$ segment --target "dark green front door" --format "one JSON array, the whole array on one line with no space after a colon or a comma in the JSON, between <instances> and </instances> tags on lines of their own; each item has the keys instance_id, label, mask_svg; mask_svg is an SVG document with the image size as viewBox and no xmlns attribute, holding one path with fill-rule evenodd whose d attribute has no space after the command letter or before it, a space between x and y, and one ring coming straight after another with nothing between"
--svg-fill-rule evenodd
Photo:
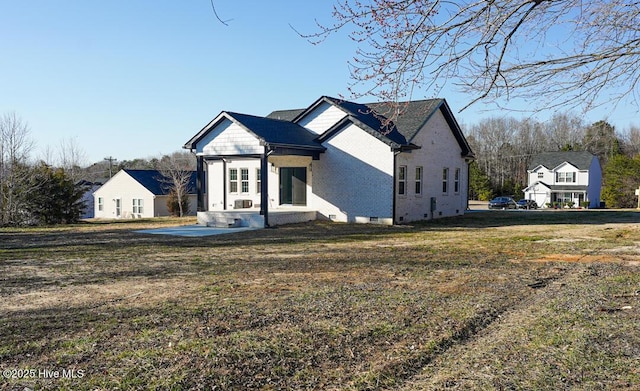
<instances>
[{"instance_id":1,"label":"dark green front door","mask_svg":"<svg viewBox=\"0 0 640 391\"><path fill-rule=\"evenodd\" d=\"M306 182L307 176L306 167L280 167L280 205L306 205Z\"/></svg>"}]
</instances>

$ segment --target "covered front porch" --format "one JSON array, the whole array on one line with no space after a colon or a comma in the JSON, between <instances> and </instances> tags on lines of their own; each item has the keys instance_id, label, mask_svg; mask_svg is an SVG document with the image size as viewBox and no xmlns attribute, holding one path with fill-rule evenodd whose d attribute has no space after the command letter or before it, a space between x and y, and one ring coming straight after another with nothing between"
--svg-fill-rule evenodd
<instances>
[{"instance_id":1,"label":"covered front porch","mask_svg":"<svg viewBox=\"0 0 640 391\"><path fill-rule=\"evenodd\" d=\"M586 186L570 185L548 185L541 182L538 182L524 189L524 194L526 199L534 200L540 207L547 208L580 207L584 201L590 201L588 197L588 192Z\"/></svg>"}]
</instances>

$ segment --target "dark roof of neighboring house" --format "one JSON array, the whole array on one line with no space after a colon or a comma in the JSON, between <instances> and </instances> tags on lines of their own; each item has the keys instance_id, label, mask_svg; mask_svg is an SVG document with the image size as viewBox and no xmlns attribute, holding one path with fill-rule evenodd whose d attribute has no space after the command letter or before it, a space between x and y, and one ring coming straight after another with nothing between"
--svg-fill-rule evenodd
<instances>
[{"instance_id":1,"label":"dark roof of neighboring house","mask_svg":"<svg viewBox=\"0 0 640 391\"><path fill-rule=\"evenodd\" d=\"M124 169L125 172L147 189L155 195L167 195L172 187L171 181L162 175L160 171L156 170L144 170ZM188 194L196 194L196 173L195 171L191 173L191 177L188 184Z\"/></svg>"},{"instance_id":2,"label":"dark roof of neighboring house","mask_svg":"<svg viewBox=\"0 0 640 391\"><path fill-rule=\"evenodd\" d=\"M588 186L584 185L568 185L564 184L560 185L550 185L544 182L540 181L538 181L527 187L526 189L528 189L539 184L553 191L583 191L588 189Z\"/></svg>"},{"instance_id":3,"label":"dark roof of neighboring house","mask_svg":"<svg viewBox=\"0 0 640 391\"><path fill-rule=\"evenodd\" d=\"M227 114L248 130L253 133L265 143L274 145L287 146L302 147L311 149L324 150L320 143L316 141L317 135L297 124L289 121L229 112L224 112Z\"/></svg>"},{"instance_id":4,"label":"dark roof of neighboring house","mask_svg":"<svg viewBox=\"0 0 640 391\"><path fill-rule=\"evenodd\" d=\"M590 168L592 160L595 156L587 151L558 151L554 152L546 152L535 155L532 159L528 170L532 170L541 165L549 169L554 169L566 161L581 170L585 170Z\"/></svg>"}]
</instances>

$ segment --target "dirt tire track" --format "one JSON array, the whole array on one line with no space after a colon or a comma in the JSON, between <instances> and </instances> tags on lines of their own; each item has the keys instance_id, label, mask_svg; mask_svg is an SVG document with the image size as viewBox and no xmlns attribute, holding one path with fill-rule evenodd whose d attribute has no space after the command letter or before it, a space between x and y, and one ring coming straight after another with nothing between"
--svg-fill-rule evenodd
<instances>
[{"instance_id":1,"label":"dirt tire track","mask_svg":"<svg viewBox=\"0 0 640 391\"><path fill-rule=\"evenodd\" d=\"M474 390L497 389L519 389L523 387L513 384L501 384L493 379L491 363L505 358L501 357L496 347L512 343L510 330L532 322L544 316L544 304L556 299L563 293L564 288L592 273L592 265L578 265L570 268L564 268L554 277L545 278L546 285L542 286L534 284L528 288L531 292L523 296L522 299L504 307L491 320L475 327L470 326L469 330L474 332L463 338L452 339L446 350L441 352L426 364L414 377L407 379L403 386L395 389L406 391L415 390Z\"/></svg>"},{"instance_id":2,"label":"dirt tire track","mask_svg":"<svg viewBox=\"0 0 640 391\"><path fill-rule=\"evenodd\" d=\"M451 335L440 340L425 351L419 351L411 358L398 362L392 362L384 366L378 373L379 382L372 388L370 384L365 389L386 389L388 385L383 379L391 379L393 390L408 385L411 390L411 385L420 380L426 367L438 368L439 364L448 360L450 350L455 349L464 350L465 346L491 334L491 328L496 327L500 328L513 313L521 313L529 308L542 298L548 296L543 293L548 290L555 291L561 286L565 284L565 280L573 278L564 267L552 267L546 275L536 278L530 283L523 281L521 295L513 297L505 301L498 307L489 308L479 312L460 327L453 331ZM456 357L462 353L455 353ZM423 389L421 386L416 389Z\"/></svg>"}]
</instances>

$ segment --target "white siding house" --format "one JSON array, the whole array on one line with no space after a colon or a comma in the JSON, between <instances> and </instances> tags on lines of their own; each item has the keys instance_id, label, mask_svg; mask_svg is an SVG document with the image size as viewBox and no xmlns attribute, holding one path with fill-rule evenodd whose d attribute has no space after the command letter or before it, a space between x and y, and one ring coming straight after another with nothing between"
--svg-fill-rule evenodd
<instances>
[{"instance_id":1,"label":"white siding house","mask_svg":"<svg viewBox=\"0 0 640 391\"><path fill-rule=\"evenodd\" d=\"M275 111L265 118L223 111L183 146L196 154L198 163L198 221L208 224L231 217L243 225L273 225L282 223L282 218L274 219L275 215L285 211L307 212L306 216L342 222L358 222L392 224L463 214L467 206L468 164L475 158L447 104L443 99L406 102L402 113L390 123L383 115L386 106L382 103L360 104L322 96L306 109Z\"/></svg>"},{"instance_id":2,"label":"white siding house","mask_svg":"<svg viewBox=\"0 0 640 391\"><path fill-rule=\"evenodd\" d=\"M602 180L602 172L598 158L587 151L560 151L558 152L547 152L534 156L528 170L528 186L524 190L525 198L533 200L541 207L568 206L580 207L586 202L590 208L600 207L600 195Z\"/></svg>"},{"instance_id":3,"label":"white siding house","mask_svg":"<svg viewBox=\"0 0 640 391\"><path fill-rule=\"evenodd\" d=\"M168 195L170 187L159 171L153 170L133 170L125 169L120 171L94 192L93 196L94 202L94 217L99 218L142 218L164 216L170 215L167 205ZM197 202L195 191L195 171L191 179L189 200L190 208L186 215L195 215Z\"/></svg>"}]
</instances>

